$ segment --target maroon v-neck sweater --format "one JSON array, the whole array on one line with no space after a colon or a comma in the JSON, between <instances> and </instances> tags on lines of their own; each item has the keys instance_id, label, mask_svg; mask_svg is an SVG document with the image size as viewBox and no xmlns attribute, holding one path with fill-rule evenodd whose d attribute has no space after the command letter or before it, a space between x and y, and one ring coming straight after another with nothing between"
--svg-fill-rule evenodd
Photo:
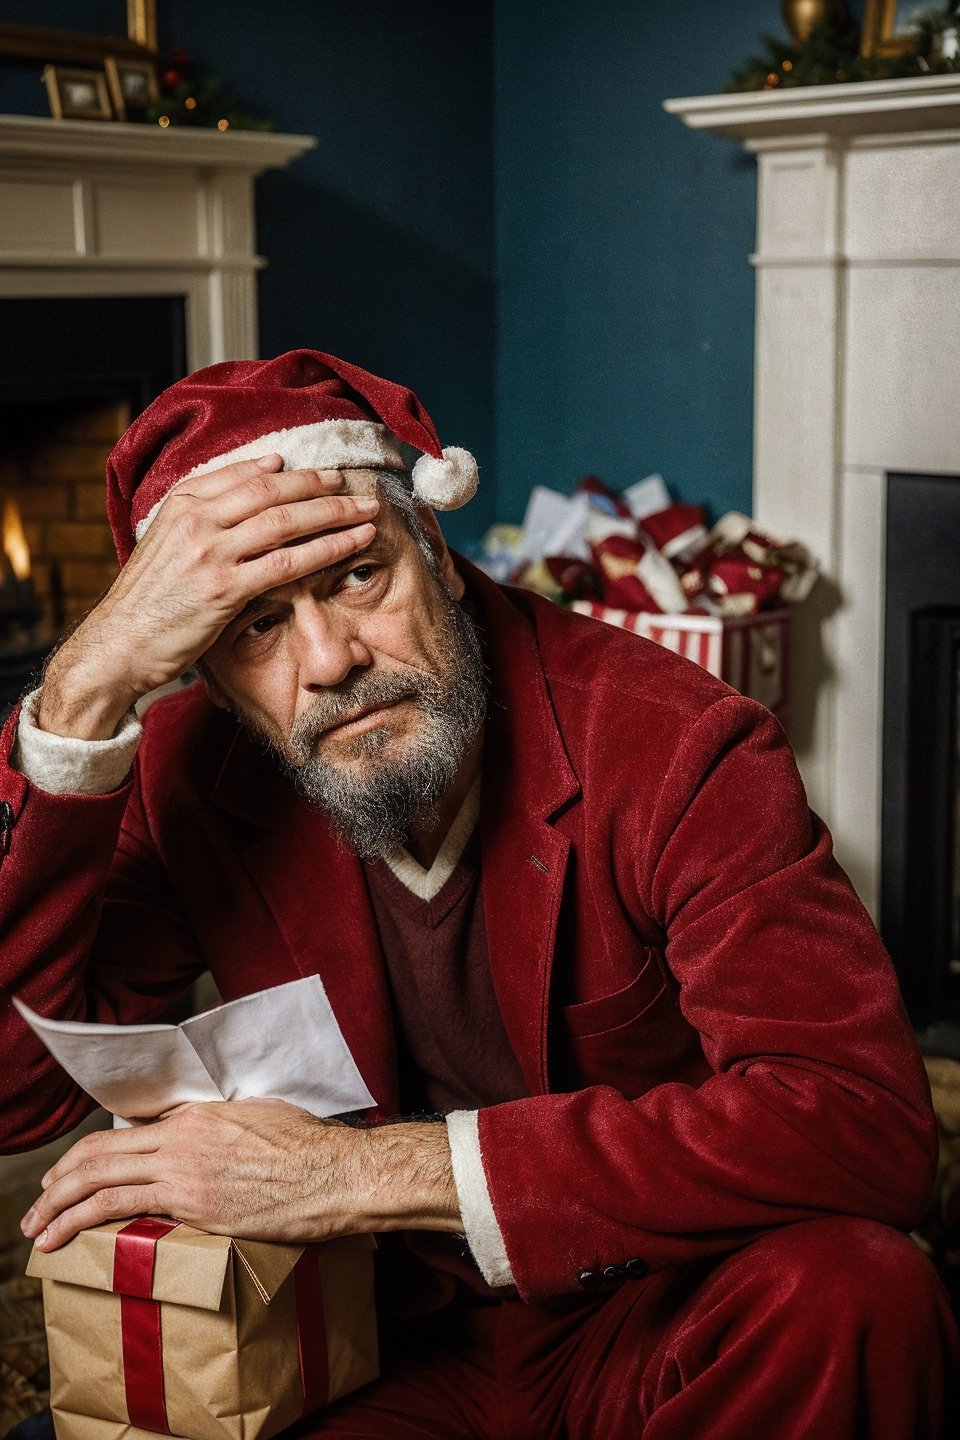
<instances>
[{"instance_id":1,"label":"maroon v-neck sweater","mask_svg":"<svg viewBox=\"0 0 960 1440\"><path fill-rule=\"evenodd\" d=\"M526 1095L521 1070L509 1044L495 996L489 966L484 919L478 836L474 831L452 873L432 900L419 899L382 860L365 867L384 956L396 1028L400 1073L401 1106L404 1113L443 1112L460 1108L474 1109Z\"/></svg>"},{"instance_id":2,"label":"maroon v-neck sweater","mask_svg":"<svg viewBox=\"0 0 960 1440\"><path fill-rule=\"evenodd\" d=\"M364 866L384 956L397 1040L401 1110L406 1114L446 1112L453 1109L476 1109L527 1095L521 1070L507 1038L492 984L485 931L478 834L475 830L455 868L433 900L419 899L382 860ZM412 1251L435 1268L454 1275L476 1294L504 1294L487 1286L457 1237L423 1232L407 1236Z\"/></svg>"}]
</instances>

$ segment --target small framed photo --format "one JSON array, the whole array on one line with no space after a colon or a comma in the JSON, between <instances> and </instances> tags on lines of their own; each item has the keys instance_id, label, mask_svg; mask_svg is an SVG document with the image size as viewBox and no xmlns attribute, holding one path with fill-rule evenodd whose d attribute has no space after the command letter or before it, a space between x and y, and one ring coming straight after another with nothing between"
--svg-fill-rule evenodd
<instances>
[{"instance_id":1,"label":"small framed photo","mask_svg":"<svg viewBox=\"0 0 960 1440\"><path fill-rule=\"evenodd\" d=\"M59 119L111 120L113 116L105 73L101 70L75 69L49 64L44 67L43 78L47 91L52 117Z\"/></svg>"},{"instance_id":2,"label":"small framed photo","mask_svg":"<svg viewBox=\"0 0 960 1440\"><path fill-rule=\"evenodd\" d=\"M129 116L142 114L159 101L160 95L156 67L152 62L107 56L104 63L107 81L115 114L119 120L126 120Z\"/></svg>"},{"instance_id":3,"label":"small framed photo","mask_svg":"<svg viewBox=\"0 0 960 1440\"><path fill-rule=\"evenodd\" d=\"M861 34L860 52L865 58L894 56L913 53L919 49L919 38L913 27L924 13L929 14L931 8L927 0L867 0Z\"/></svg>"}]
</instances>

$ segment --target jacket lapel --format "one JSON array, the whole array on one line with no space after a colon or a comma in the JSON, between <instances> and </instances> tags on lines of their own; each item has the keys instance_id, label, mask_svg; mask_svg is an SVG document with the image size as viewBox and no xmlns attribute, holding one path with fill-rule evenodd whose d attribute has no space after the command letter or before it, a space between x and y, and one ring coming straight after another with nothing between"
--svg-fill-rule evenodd
<instances>
[{"instance_id":1,"label":"jacket lapel","mask_svg":"<svg viewBox=\"0 0 960 1440\"><path fill-rule=\"evenodd\" d=\"M484 759L481 834L485 921L492 978L507 1033L532 1095L547 1091L547 1031L549 992L557 927L569 858L569 842L549 821L579 795L580 787L561 738L540 659L533 622L497 586L463 566L483 605L492 681Z\"/></svg>"}]
</instances>

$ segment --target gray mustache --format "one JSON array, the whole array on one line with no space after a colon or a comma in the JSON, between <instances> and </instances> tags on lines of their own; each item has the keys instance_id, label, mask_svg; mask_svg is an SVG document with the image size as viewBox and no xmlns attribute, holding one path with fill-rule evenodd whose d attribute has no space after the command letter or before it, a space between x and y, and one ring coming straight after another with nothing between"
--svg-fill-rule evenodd
<instances>
[{"instance_id":1,"label":"gray mustache","mask_svg":"<svg viewBox=\"0 0 960 1440\"><path fill-rule=\"evenodd\" d=\"M310 710L294 723L290 737L291 747L305 752L326 731L354 717L357 713L378 705L393 703L403 699L439 700L440 686L432 676L413 670L406 674L385 674L363 673L335 688L318 695Z\"/></svg>"}]
</instances>

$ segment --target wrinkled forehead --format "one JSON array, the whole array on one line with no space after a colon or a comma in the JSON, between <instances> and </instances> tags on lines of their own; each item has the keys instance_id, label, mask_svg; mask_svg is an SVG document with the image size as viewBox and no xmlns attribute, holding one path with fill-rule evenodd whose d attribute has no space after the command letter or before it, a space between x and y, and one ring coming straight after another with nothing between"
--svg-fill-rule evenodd
<instances>
[{"instance_id":1,"label":"wrinkled forehead","mask_svg":"<svg viewBox=\"0 0 960 1440\"><path fill-rule=\"evenodd\" d=\"M412 520L411 509L417 507L412 495L409 472L387 469L345 468L338 471L342 480L342 493L360 496L374 496L380 500L381 507L374 519L378 534L403 542L408 541L416 545L411 523L416 531L416 523ZM397 487L402 487L407 503L398 506L397 502Z\"/></svg>"},{"instance_id":2,"label":"wrinkled forehead","mask_svg":"<svg viewBox=\"0 0 960 1440\"><path fill-rule=\"evenodd\" d=\"M360 496L370 496L375 495L382 490L381 483L381 476L387 473L381 470L366 468L358 468L354 469L344 467L337 470L343 482L342 487L344 493ZM404 472L394 471L392 473L402 482Z\"/></svg>"}]
</instances>

